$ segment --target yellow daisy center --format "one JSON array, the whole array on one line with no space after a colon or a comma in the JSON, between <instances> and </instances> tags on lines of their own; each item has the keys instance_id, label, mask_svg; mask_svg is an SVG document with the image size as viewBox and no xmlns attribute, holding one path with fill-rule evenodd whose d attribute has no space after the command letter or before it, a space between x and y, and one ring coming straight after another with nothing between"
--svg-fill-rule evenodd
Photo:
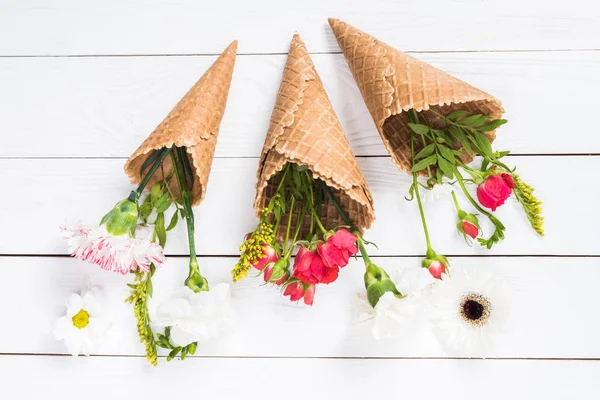
<instances>
[{"instance_id":1,"label":"yellow daisy center","mask_svg":"<svg viewBox=\"0 0 600 400\"><path fill-rule=\"evenodd\" d=\"M89 323L89 319L90 315L89 314L86 310L82 309L76 314L72 318L73 325L79 329L85 328Z\"/></svg>"}]
</instances>

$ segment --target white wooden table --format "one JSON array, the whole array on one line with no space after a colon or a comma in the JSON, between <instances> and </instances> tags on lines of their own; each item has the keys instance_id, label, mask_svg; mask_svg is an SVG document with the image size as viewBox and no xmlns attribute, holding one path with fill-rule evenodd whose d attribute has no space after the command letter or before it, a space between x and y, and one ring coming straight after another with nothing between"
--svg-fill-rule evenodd
<instances>
[{"instance_id":1,"label":"white wooden table","mask_svg":"<svg viewBox=\"0 0 600 400\"><path fill-rule=\"evenodd\" d=\"M284 398L369 398L380 396L462 399L592 399L600 397L600 315L598 311L600 275L599 205L600 137L596 124L600 81L600 7L595 0L548 1L500 0L394 0L212 1L179 0L163 1L0 0L0 182L0 398L18 399L44 393L47 398L144 398ZM425 251L415 204L402 200L410 181L392 165L326 21L329 16L340 18L502 99L509 123L500 129L496 147L512 149L511 160L545 203L546 238L536 238L513 199L497 213L508 224L507 239L490 252L467 246L452 228L455 216L450 200L426 205L437 250L451 256L452 264L489 270L512 283L515 303L513 330L492 350L473 359L449 358L429 332L403 341L378 341L353 331L351 317L352 300L363 285L360 261L348 266L335 284L320 288L313 308L296 305L250 278L232 287L238 313L238 336L197 349L197 357L152 368L147 366L135 330L124 278L69 259L56 227L68 219L96 220L131 189L122 169L125 160L232 39L239 39L239 53L206 198L197 211L197 241L203 269L211 282L228 282L242 236L256 224L252 209L256 167L292 34L298 32L307 45L374 195L377 219L367 237L379 245L378 261L392 270L416 266ZM98 356L68 357L62 344L52 339L50 324L63 312L68 294L82 289L88 276L108 291L119 335ZM186 243L183 225L168 240L169 265L156 274L155 292L178 286L186 274Z\"/></svg>"}]
</instances>

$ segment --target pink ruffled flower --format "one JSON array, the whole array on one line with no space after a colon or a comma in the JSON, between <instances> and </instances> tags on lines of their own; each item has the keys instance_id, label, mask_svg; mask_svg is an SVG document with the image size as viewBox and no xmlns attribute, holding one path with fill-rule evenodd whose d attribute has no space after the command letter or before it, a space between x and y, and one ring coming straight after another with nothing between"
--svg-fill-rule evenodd
<instances>
[{"instance_id":1,"label":"pink ruffled flower","mask_svg":"<svg viewBox=\"0 0 600 400\"><path fill-rule=\"evenodd\" d=\"M323 261L326 266L332 268L344 267L348 264L350 257L354 255L359 251L356 242L358 237L345 229L340 229L329 237L325 243L319 244L317 250Z\"/></svg>"},{"instance_id":2,"label":"pink ruffled flower","mask_svg":"<svg viewBox=\"0 0 600 400\"><path fill-rule=\"evenodd\" d=\"M284 296L290 296L290 301L298 301L303 298L306 305L312 305L313 303L315 290L316 288L314 284L305 284L299 281L295 281L286 286L284 293Z\"/></svg>"},{"instance_id":3,"label":"pink ruffled flower","mask_svg":"<svg viewBox=\"0 0 600 400\"><path fill-rule=\"evenodd\" d=\"M78 225L69 227L65 226L60 227L63 237L67 242L70 254L76 258L98 266L105 270L119 272L124 275L132 271L142 271L149 272L151 263L159 268L165 261L163 249L159 244L152 242L146 237L132 238L127 235L119 236L110 235L102 225L94 229Z\"/></svg>"},{"instance_id":4,"label":"pink ruffled flower","mask_svg":"<svg viewBox=\"0 0 600 400\"><path fill-rule=\"evenodd\" d=\"M494 211L506 201L511 194L514 187L514 182L510 174L503 173L499 175L490 175L477 189L477 196L479 201L484 207L489 208Z\"/></svg>"}]
</instances>

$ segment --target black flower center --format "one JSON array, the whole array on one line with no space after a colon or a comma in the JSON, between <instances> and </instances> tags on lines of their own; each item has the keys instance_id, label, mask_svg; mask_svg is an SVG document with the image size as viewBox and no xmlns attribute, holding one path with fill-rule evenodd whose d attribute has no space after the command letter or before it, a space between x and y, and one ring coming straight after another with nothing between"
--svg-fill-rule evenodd
<instances>
[{"instance_id":1,"label":"black flower center","mask_svg":"<svg viewBox=\"0 0 600 400\"><path fill-rule=\"evenodd\" d=\"M473 320L477 320L481 318L483 314L484 310L484 306L476 301L470 299L465 301L463 305L463 315L468 319Z\"/></svg>"},{"instance_id":2,"label":"black flower center","mask_svg":"<svg viewBox=\"0 0 600 400\"><path fill-rule=\"evenodd\" d=\"M484 326L491 313L491 304L487 298L477 293L467 293L461 300L459 311L464 321L473 326Z\"/></svg>"}]
</instances>

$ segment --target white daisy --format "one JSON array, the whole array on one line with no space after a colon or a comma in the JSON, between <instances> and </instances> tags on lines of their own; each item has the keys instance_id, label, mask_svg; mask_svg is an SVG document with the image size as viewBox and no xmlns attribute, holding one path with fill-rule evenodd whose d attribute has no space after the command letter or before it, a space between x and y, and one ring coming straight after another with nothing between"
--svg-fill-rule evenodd
<instances>
[{"instance_id":1,"label":"white daisy","mask_svg":"<svg viewBox=\"0 0 600 400\"><path fill-rule=\"evenodd\" d=\"M171 298L159 305L156 310L155 324L165 327L171 327L171 341L173 345L182 347L194 342L219 338L232 332L234 313L230 300L230 288L228 284L221 283L216 285L209 291L203 291L196 293L187 287L182 288L176 291Z\"/></svg>"},{"instance_id":2,"label":"white daisy","mask_svg":"<svg viewBox=\"0 0 600 400\"><path fill-rule=\"evenodd\" d=\"M402 336L414 326L418 315L423 305L423 293L435 280L427 270L422 268L403 268L395 277L394 281L397 289L406 297L400 298L389 292L385 293L379 300L374 309L369 303L365 292L359 292L356 307L356 320L370 328L373 335L376 339L387 338L397 338Z\"/></svg>"},{"instance_id":3,"label":"white daisy","mask_svg":"<svg viewBox=\"0 0 600 400\"><path fill-rule=\"evenodd\" d=\"M431 316L435 334L446 348L460 355L470 356L486 349L497 335L505 331L508 320L509 306L504 284L488 274L477 271L454 270L451 277L445 274L434 286L431 292Z\"/></svg>"},{"instance_id":4,"label":"white daisy","mask_svg":"<svg viewBox=\"0 0 600 400\"><path fill-rule=\"evenodd\" d=\"M92 229L81 225L60 226L64 238L68 245L69 253L76 258L99 266L106 270L119 272L124 275L132 271L142 270L148 272L152 263L159 268L164 262L165 258L162 247L157 242L151 242L145 228L139 227L140 233L139 237L132 238L127 235L115 236L108 233L104 225Z\"/></svg>"},{"instance_id":5,"label":"white daisy","mask_svg":"<svg viewBox=\"0 0 600 400\"><path fill-rule=\"evenodd\" d=\"M87 355L97 350L104 341L111 326L109 319L105 317L103 310L101 292L96 288L91 288L86 290L80 294L72 294L68 301L66 314L55 321L53 333L56 340L62 340L71 354L75 356L80 354Z\"/></svg>"}]
</instances>

